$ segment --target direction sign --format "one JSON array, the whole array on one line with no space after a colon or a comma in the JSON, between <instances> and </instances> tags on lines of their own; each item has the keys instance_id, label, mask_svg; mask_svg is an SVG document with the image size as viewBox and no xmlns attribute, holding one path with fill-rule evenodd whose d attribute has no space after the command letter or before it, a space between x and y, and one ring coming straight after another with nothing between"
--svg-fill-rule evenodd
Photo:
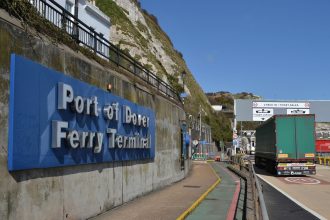
<instances>
[{"instance_id":1,"label":"direction sign","mask_svg":"<svg viewBox=\"0 0 330 220\"><path fill-rule=\"evenodd\" d=\"M273 109L265 108L253 108L253 121L265 121L274 115L274 111Z\"/></svg>"},{"instance_id":2,"label":"direction sign","mask_svg":"<svg viewBox=\"0 0 330 220\"><path fill-rule=\"evenodd\" d=\"M287 113L288 115L299 114L310 114L310 109L287 109Z\"/></svg>"},{"instance_id":3,"label":"direction sign","mask_svg":"<svg viewBox=\"0 0 330 220\"><path fill-rule=\"evenodd\" d=\"M253 107L254 108L310 108L310 103L308 102L254 102L252 103Z\"/></svg>"}]
</instances>

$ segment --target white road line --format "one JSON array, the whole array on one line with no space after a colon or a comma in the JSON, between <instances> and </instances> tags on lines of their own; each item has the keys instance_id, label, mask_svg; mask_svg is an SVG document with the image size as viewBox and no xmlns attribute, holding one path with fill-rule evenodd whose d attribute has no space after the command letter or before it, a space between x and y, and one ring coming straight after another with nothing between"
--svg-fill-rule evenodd
<instances>
[{"instance_id":1,"label":"white road line","mask_svg":"<svg viewBox=\"0 0 330 220\"><path fill-rule=\"evenodd\" d=\"M307 211L321 220L326 220L328 219L324 217L313 210L307 207L298 201L293 198L288 194L277 187L268 181L263 177L259 174L257 174L257 176L274 188L295 203Z\"/></svg>"}]
</instances>

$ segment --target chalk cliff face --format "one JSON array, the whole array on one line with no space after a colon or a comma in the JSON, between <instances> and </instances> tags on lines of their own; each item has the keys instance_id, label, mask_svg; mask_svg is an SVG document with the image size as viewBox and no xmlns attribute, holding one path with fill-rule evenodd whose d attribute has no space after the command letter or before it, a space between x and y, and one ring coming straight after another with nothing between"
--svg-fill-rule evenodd
<instances>
[{"instance_id":1,"label":"chalk cliff face","mask_svg":"<svg viewBox=\"0 0 330 220\"><path fill-rule=\"evenodd\" d=\"M182 92L182 86L183 82L181 73L184 71L186 75L184 80L185 84L184 92L188 95L184 102L185 111L197 118L197 116L201 105L207 114L203 119L207 124L211 125L213 139L217 141L231 138L230 129L230 122L221 115L217 115L213 112L209 101L201 88L194 78L186 64L181 53L175 49L170 39L158 24L157 18L142 8L137 0L96 0L96 4L103 12L109 16L111 20L110 41L132 56L148 69L150 70L167 82L180 92Z\"/></svg>"},{"instance_id":2,"label":"chalk cliff face","mask_svg":"<svg viewBox=\"0 0 330 220\"><path fill-rule=\"evenodd\" d=\"M96 5L111 18L112 25L110 31L110 41L128 53L146 67L171 84L182 84L181 72L185 70L187 72L185 64L179 52L174 49L172 43L167 35L162 31L157 22L157 18L150 14L139 6L139 3L133 0L97 0ZM187 92L189 93L189 89L186 87Z\"/></svg>"},{"instance_id":3,"label":"chalk cliff face","mask_svg":"<svg viewBox=\"0 0 330 220\"><path fill-rule=\"evenodd\" d=\"M136 54L140 55L143 63L152 65L154 69L152 70L157 71L151 61L145 58L146 53L150 52L161 62L165 69L168 74L173 75L176 70L172 67L177 65L170 56L166 53L163 48L167 45L163 45L161 41L154 36L153 30L149 27L145 18L142 12L137 8L136 4L128 0L115 0L118 5L123 8L128 18L143 37L148 41L147 48L143 48L143 46L136 43L133 37L122 32L116 30L120 30L120 25L116 26L116 25L111 28L111 40L117 44L123 37L129 42L136 45L132 47L128 45L125 46L130 50L130 52L134 57Z\"/></svg>"}]
</instances>

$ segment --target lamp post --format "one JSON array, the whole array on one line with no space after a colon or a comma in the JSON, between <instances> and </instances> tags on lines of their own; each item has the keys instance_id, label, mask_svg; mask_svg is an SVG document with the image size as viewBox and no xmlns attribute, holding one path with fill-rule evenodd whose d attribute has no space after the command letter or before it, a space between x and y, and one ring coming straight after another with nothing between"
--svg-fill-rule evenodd
<instances>
[{"instance_id":1,"label":"lamp post","mask_svg":"<svg viewBox=\"0 0 330 220\"><path fill-rule=\"evenodd\" d=\"M182 83L183 87L183 94L185 91L185 83L184 79L185 79L187 73L185 71L185 70L181 72Z\"/></svg>"},{"instance_id":2,"label":"lamp post","mask_svg":"<svg viewBox=\"0 0 330 220\"><path fill-rule=\"evenodd\" d=\"M202 112L204 112L205 114L205 112L201 105L199 105L199 134L200 148L200 152L203 156L203 151L202 136Z\"/></svg>"},{"instance_id":3,"label":"lamp post","mask_svg":"<svg viewBox=\"0 0 330 220\"><path fill-rule=\"evenodd\" d=\"M184 170L185 166L184 168L185 162L184 164L185 155L183 154L187 153L183 150L186 149L185 138L186 128L187 130L186 124L182 124L181 127L182 125L181 131L183 132L182 134L183 144L181 151L181 170ZM186 72L184 71L182 72L181 73L182 82L183 88L183 96L180 96L182 100L183 108L184 110L184 97L185 99L184 92L184 79L186 75ZM185 118L186 116L186 111L185 113Z\"/></svg>"},{"instance_id":4,"label":"lamp post","mask_svg":"<svg viewBox=\"0 0 330 220\"><path fill-rule=\"evenodd\" d=\"M182 85L183 91L179 93L181 93L181 95L180 96L183 104L184 106L184 99L186 98L185 89L185 83L184 78L185 80L186 72L184 71L181 72Z\"/></svg>"}]
</instances>

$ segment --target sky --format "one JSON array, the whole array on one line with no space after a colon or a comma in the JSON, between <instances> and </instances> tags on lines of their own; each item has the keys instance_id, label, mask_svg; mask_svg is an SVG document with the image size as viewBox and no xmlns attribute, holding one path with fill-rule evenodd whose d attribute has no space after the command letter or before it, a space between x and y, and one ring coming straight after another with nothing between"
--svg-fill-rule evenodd
<instances>
[{"instance_id":1,"label":"sky","mask_svg":"<svg viewBox=\"0 0 330 220\"><path fill-rule=\"evenodd\" d=\"M303 100L330 100L330 0L205 0L201 1L193 0L141 0L142 7L156 16L161 27L168 34L177 50L181 51L188 66L197 81L205 92L227 91L232 92L251 92L266 99Z\"/></svg>"}]
</instances>

